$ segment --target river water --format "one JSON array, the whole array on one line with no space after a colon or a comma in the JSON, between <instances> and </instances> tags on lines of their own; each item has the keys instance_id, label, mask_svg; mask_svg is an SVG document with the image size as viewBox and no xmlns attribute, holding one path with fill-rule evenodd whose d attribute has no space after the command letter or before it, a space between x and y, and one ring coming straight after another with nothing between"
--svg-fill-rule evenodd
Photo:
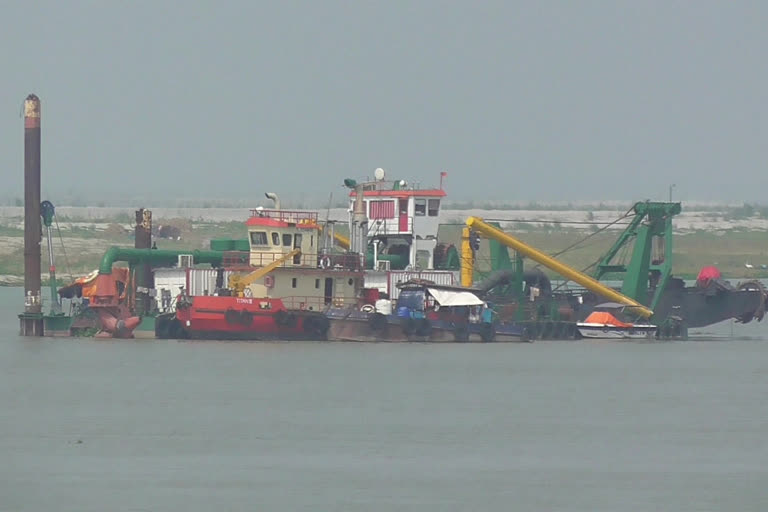
<instances>
[{"instance_id":1,"label":"river water","mask_svg":"<svg viewBox=\"0 0 768 512\"><path fill-rule=\"evenodd\" d=\"M697 334L699 342L538 342L531 344L444 344L243 343L20 338L16 316L22 296L21 289L0 288L0 305L6 313L0 323L0 511L55 511L384 510L743 511L766 510L768 499L768 324L719 325Z\"/></svg>"}]
</instances>

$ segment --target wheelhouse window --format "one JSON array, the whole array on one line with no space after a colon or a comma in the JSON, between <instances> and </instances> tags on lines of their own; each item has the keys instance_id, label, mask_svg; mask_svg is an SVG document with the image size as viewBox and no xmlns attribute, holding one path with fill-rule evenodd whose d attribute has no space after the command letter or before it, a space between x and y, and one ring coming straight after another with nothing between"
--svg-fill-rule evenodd
<instances>
[{"instance_id":1,"label":"wheelhouse window","mask_svg":"<svg viewBox=\"0 0 768 512\"><path fill-rule=\"evenodd\" d=\"M283 242L283 246L288 247L290 247L292 244L292 235L290 234L283 234L283 239L282 237Z\"/></svg>"},{"instance_id":2,"label":"wheelhouse window","mask_svg":"<svg viewBox=\"0 0 768 512\"><path fill-rule=\"evenodd\" d=\"M256 231L250 233L251 245L256 246L269 246L267 235L267 233L262 231Z\"/></svg>"},{"instance_id":3,"label":"wheelhouse window","mask_svg":"<svg viewBox=\"0 0 768 512\"><path fill-rule=\"evenodd\" d=\"M279 246L280 244L280 237L278 233L277 232L273 232L271 233L272 239L272 244L276 246Z\"/></svg>"},{"instance_id":4,"label":"wheelhouse window","mask_svg":"<svg viewBox=\"0 0 768 512\"><path fill-rule=\"evenodd\" d=\"M438 199L429 199L428 202L428 216L434 217L438 216L440 200Z\"/></svg>"},{"instance_id":5,"label":"wheelhouse window","mask_svg":"<svg viewBox=\"0 0 768 512\"><path fill-rule=\"evenodd\" d=\"M415 199L414 204L414 215L417 216L425 216L426 214L426 199Z\"/></svg>"}]
</instances>

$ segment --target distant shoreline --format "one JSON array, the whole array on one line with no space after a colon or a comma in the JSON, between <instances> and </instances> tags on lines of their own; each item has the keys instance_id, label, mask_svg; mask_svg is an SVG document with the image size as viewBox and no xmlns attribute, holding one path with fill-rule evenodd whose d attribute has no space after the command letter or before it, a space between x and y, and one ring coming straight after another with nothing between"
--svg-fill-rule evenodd
<instances>
[{"instance_id":1,"label":"distant shoreline","mask_svg":"<svg viewBox=\"0 0 768 512\"><path fill-rule=\"evenodd\" d=\"M469 216L512 222L536 220L530 225L540 227L554 223L586 223L581 226L586 230L590 223L611 223L623 215L627 209L590 210L586 209L560 210L501 209L454 209L448 208L440 211L440 223L457 223ZM749 216L735 214L731 211L699 210L684 206L682 213L674 217L673 224L676 232L703 230L722 231L735 229L768 231L768 216L754 215ZM186 219L192 222L234 222L243 221L249 216L250 208L193 208L151 207L155 224L162 219ZM124 207L96 207L62 206L55 210L60 221L105 223L122 222L133 223L136 208ZM0 208L1 225L23 228L23 207L5 206ZM317 210L321 223L327 216L330 221L347 222L349 211L345 208L332 208L328 210ZM614 225L612 229L621 229L622 225ZM570 226L578 229L578 224Z\"/></svg>"},{"instance_id":2,"label":"distant shoreline","mask_svg":"<svg viewBox=\"0 0 768 512\"><path fill-rule=\"evenodd\" d=\"M768 269L759 268L768 262L768 219L758 210L700 211L684 207L683 212L673 218L675 260L673 264L677 276L693 280L701 266L716 265L730 279L746 279L768 277ZM503 230L520 236L523 240L544 251L552 254L605 226L609 227L569 259L566 254L563 261L580 269L597 259L616 239L628 220L614 223L627 212L624 207L613 210L599 210L445 209L440 212L439 222L454 235L442 240L449 243L459 243L460 229L469 215L500 223ZM63 206L56 209L59 232L54 236L57 264L60 279L71 262L72 274L82 275L93 270L106 249L111 245L132 246L136 208L122 207L73 207ZM182 241L156 240L160 248L207 248L211 238L246 238L243 223L250 213L249 208L192 208L152 207L154 225L175 224L186 230ZM0 286L18 286L23 284L23 208L14 206L0 207ZM320 222L335 221L345 226L349 216L347 208L333 208L318 212ZM60 249L59 234L65 239L66 255ZM47 248L44 239L41 245L44 262L47 258ZM746 267L747 263L755 266L751 269Z\"/></svg>"}]
</instances>

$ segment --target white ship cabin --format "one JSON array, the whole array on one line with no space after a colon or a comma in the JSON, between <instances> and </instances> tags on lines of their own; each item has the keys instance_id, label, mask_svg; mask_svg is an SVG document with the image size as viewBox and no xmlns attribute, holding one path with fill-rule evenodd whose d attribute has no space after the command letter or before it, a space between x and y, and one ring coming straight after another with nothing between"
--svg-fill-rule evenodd
<instances>
[{"instance_id":1,"label":"white ship cabin","mask_svg":"<svg viewBox=\"0 0 768 512\"><path fill-rule=\"evenodd\" d=\"M379 180L364 185L363 193L368 223L368 239L375 241L375 269L388 271L377 262L379 250L384 251L392 242L410 245L409 256L410 266L414 268L429 269L433 268L433 253L437 240L441 203L446 194L442 188L423 189L410 186L404 181L390 181ZM354 210L356 194L354 190L350 192L350 210Z\"/></svg>"},{"instance_id":2,"label":"white ship cabin","mask_svg":"<svg viewBox=\"0 0 768 512\"><path fill-rule=\"evenodd\" d=\"M250 247L250 266L260 268L281 260L297 248L302 252L283 260L273 271L249 284L245 294L255 297L273 297L282 298L287 308L318 310L327 305L341 305L355 299L362 284L362 271L359 257L353 254L321 255L318 250L321 240L320 226L317 222L317 212L257 208L251 211L251 216L246 222Z\"/></svg>"}]
</instances>

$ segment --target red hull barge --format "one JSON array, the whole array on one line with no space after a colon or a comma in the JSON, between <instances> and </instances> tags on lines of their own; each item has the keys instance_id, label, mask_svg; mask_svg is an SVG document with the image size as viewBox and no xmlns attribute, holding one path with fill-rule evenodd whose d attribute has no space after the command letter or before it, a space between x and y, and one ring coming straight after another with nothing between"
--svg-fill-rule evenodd
<instances>
[{"instance_id":1,"label":"red hull barge","mask_svg":"<svg viewBox=\"0 0 768 512\"><path fill-rule=\"evenodd\" d=\"M178 299L176 315L181 330L180 337L190 339L225 340L326 340L328 328L328 321L322 313L313 311L288 309L280 298L263 298L216 296L196 296L192 297L181 295Z\"/></svg>"}]
</instances>

